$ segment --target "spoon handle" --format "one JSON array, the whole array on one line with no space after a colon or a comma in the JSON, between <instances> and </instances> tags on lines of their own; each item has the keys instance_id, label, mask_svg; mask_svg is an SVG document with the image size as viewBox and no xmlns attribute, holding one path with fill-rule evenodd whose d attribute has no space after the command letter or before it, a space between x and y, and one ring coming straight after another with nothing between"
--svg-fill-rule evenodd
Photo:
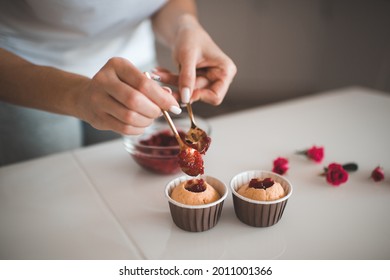
<instances>
[{"instance_id":1,"label":"spoon handle","mask_svg":"<svg viewBox=\"0 0 390 280\"><path fill-rule=\"evenodd\" d=\"M194 128L196 127L196 125L193 112L192 108L191 103L187 103L186 105L187 109L191 122L191 127Z\"/></svg>"},{"instance_id":2,"label":"spoon handle","mask_svg":"<svg viewBox=\"0 0 390 280\"><path fill-rule=\"evenodd\" d=\"M168 112L164 110L162 110L162 112L172 131L175 137L181 148L184 147L185 147L185 145L180 136L170 116Z\"/></svg>"},{"instance_id":3,"label":"spoon handle","mask_svg":"<svg viewBox=\"0 0 390 280\"><path fill-rule=\"evenodd\" d=\"M181 148L185 148L186 145L185 145L180 136L170 116L168 112L162 109L163 110L161 110L172 131L178 143ZM151 75L147 72L144 72L145 75L148 79L152 79Z\"/></svg>"}]
</instances>

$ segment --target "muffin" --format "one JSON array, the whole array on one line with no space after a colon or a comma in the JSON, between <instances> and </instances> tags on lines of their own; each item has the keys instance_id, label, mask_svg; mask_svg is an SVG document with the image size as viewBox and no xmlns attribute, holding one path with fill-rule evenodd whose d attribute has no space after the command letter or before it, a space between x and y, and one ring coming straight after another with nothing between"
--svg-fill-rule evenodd
<instances>
[{"instance_id":1,"label":"muffin","mask_svg":"<svg viewBox=\"0 0 390 280\"><path fill-rule=\"evenodd\" d=\"M202 176L202 178L193 178L186 175L176 178L168 183L165 190L165 195L168 201L171 217L176 226L186 231L195 232L200 232L208 230L214 227L218 222L222 212L224 201L226 199L228 192L226 185L222 181L210 176ZM186 189L187 186L190 190Z\"/></svg>"},{"instance_id":2,"label":"muffin","mask_svg":"<svg viewBox=\"0 0 390 280\"><path fill-rule=\"evenodd\" d=\"M276 182L271 178L267 177L268 178L253 178L247 183L241 186L237 191L237 193L247 198L255 200L266 201L270 201L279 199L285 196L285 192L283 188L280 183Z\"/></svg>"},{"instance_id":3,"label":"muffin","mask_svg":"<svg viewBox=\"0 0 390 280\"><path fill-rule=\"evenodd\" d=\"M211 203L220 199L221 195L209 184L205 180L201 179L191 179L181 183L173 189L171 194L171 198L180 203L191 205L198 205Z\"/></svg>"},{"instance_id":4,"label":"muffin","mask_svg":"<svg viewBox=\"0 0 390 280\"><path fill-rule=\"evenodd\" d=\"M292 185L286 178L273 172L258 170L253 170L240 173L233 177L230 183L230 185L232 192L234 209L237 217L241 222L254 227L269 227L279 222L283 215L288 200L292 193Z\"/></svg>"}]
</instances>

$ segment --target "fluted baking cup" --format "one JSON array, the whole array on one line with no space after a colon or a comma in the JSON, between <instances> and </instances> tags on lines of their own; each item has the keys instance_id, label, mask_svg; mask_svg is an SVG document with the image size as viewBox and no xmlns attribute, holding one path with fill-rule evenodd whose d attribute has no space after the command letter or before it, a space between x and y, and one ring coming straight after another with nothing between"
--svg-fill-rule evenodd
<instances>
[{"instance_id":1,"label":"fluted baking cup","mask_svg":"<svg viewBox=\"0 0 390 280\"><path fill-rule=\"evenodd\" d=\"M282 217L288 200L292 193L293 188L290 182L284 177L270 171L256 170L250 170L238 174L231 179L230 186L232 193L235 214L239 220L248 225L255 227L268 227L277 223ZM271 201L260 201L247 198L237 193L237 191L241 186L251 182L249 181L254 178L271 178L276 182L280 183L285 191L286 195L279 199Z\"/></svg>"},{"instance_id":2,"label":"fluted baking cup","mask_svg":"<svg viewBox=\"0 0 390 280\"><path fill-rule=\"evenodd\" d=\"M188 180L194 179L193 177L185 176L181 176L169 182L166 187L165 194L168 200L171 216L174 223L180 228L186 231L195 232L200 232L208 230L214 227L218 222L222 212L224 200L226 199L228 192L227 186L222 181L210 176L202 176L203 179L209 184L216 189L216 190L221 196L221 198L214 202L202 205L188 205L180 203L172 199L170 195L173 189L181 183Z\"/></svg>"}]
</instances>

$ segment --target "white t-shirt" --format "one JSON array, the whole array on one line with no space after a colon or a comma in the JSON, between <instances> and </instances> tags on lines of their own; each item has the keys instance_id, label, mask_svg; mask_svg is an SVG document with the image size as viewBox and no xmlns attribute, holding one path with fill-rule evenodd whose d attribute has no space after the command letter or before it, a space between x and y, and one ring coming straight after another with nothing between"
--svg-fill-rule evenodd
<instances>
[{"instance_id":1,"label":"white t-shirt","mask_svg":"<svg viewBox=\"0 0 390 280\"><path fill-rule=\"evenodd\" d=\"M138 67L150 64L155 60L155 51L154 38L148 18L162 6L167 0L0 0L0 46L36 64L52 66L91 77L106 63L109 58L116 56L125 57Z\"/></svg>"}]
</instances>

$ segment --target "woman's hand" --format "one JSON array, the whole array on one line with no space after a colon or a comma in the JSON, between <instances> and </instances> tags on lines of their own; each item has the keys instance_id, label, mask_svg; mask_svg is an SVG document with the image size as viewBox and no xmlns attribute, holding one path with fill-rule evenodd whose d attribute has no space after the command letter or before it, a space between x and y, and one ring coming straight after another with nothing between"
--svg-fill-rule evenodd
<instances>
[{"instance_id":1,"label":"woman's hand","mask_svg":"<svg viewBox=\"0 0 390 280\"><path fill-rule=\"evenodd\" d=\"M179 68L179 74L176 75L163 68L157 68L154 74L160 76L162 82L178 87L182 102L185 103L201 100L212 105L218 105L222 102L233 79L237 71L236 67L232 60L217 46L204 29L200 25L194 16L190 15L184 15L180 20L174 41L172 47L174 59Z\"/></svg>"},{"instance_id":2,"label":"woman's hand","mask_svg":"<svg viewBox=\"0 0 390 280\"><path fill-rule=\"evenodd\" d=\"M111 58L100 70L86 85L85 91L79 94L79 102L77 102L79 117L88 122L97 129L106 130L112 130L121 134L141 134L147 126L151 124L153 120L161 115L161 108L179 115L181 110L177 102L173 96L169 94L155 82L149 79L132 64L127 60L123 58Z\"/></svg>"}]
</instances>

